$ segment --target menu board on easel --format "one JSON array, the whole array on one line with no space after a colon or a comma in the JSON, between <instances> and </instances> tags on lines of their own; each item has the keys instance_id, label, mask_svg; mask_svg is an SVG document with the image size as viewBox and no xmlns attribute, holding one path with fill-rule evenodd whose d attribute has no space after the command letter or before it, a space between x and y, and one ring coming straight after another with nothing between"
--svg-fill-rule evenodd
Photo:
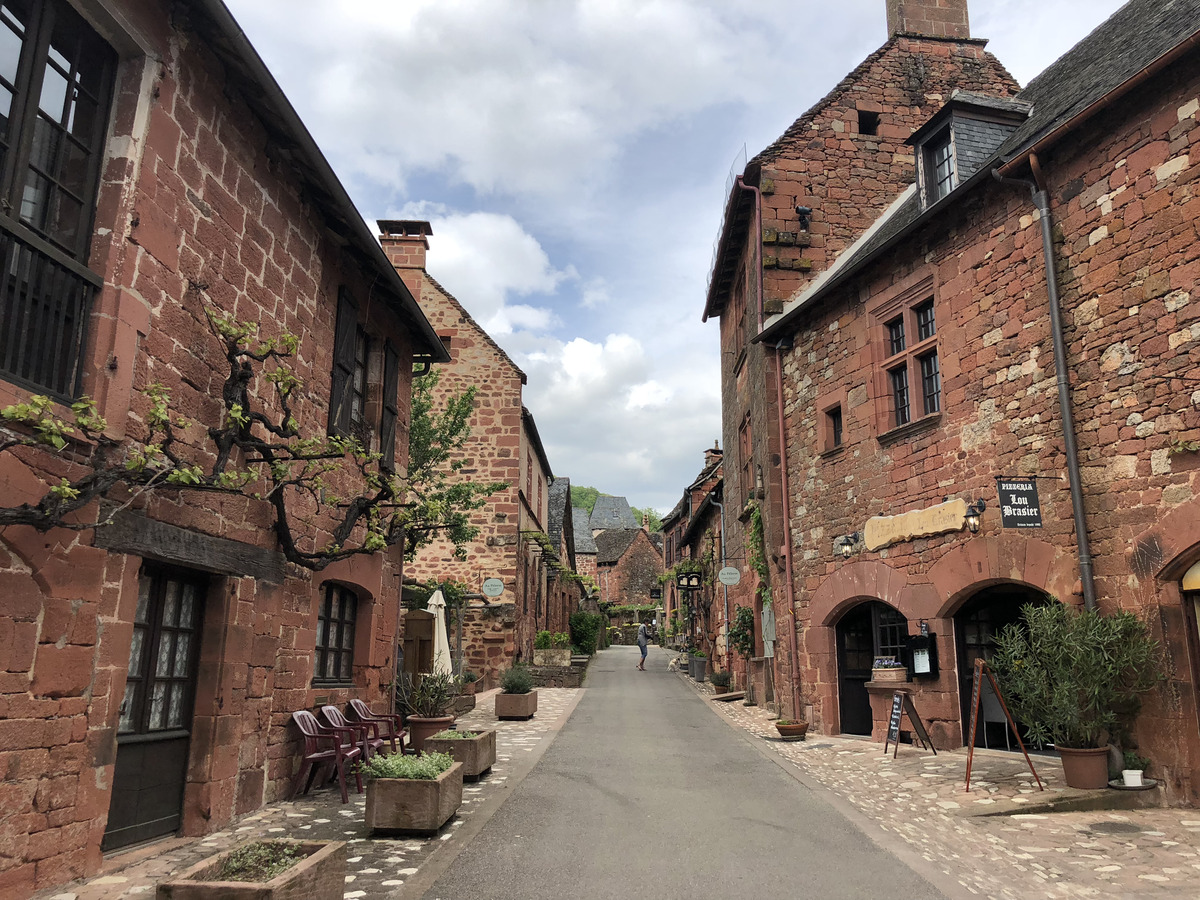
<instances>
[{"instance_id":1,"label":"menu board on easel","mask_svg":"<svg viewBox=\"0 0 1200 900\"><path fill-rule=\"evenodd\" d=\"M968 745L968 757L966 769L966 791L969 792L971 773L979 715L981 706L981 689L984 676L988 679L990 686L1004 713L1008 724L1017 740L1031 772L1034 776L1040 790L1045 790L1043 786L1021 738L1015 722L1009 710L993 674L985 660L977 657L974 665Z\"/></svg>"},{"instance_id":2,"label":"menu board on easel","mask_svg":"<svg viewBox=\"0 0 1200 900\"><path fill-rule=\"evenodd\" d=\"M903 716L907 714L915 735L924 748L931 750L936 757L937 751L933 746L923 722L917 712L910 693L906 691L895 691L893 696L885 742L885 756L890 743L894 744L893 757L897 757L900 738L900 727Z\"/></svg>"}]
</instances>

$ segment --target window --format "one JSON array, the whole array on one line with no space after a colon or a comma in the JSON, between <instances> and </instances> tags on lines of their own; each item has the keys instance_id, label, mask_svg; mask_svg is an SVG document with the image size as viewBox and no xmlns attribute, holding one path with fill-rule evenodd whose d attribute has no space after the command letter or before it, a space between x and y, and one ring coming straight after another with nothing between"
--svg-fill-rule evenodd
<instances>
[{"instance_id":1,"label":"window","mask_svg":"<svg viewBox=\"0 0 1200 900\"><path fill-rule=\"evenodd\" d=\"M334 362L331 383L328 429L331 434L356 437L369 448L377 414L379 431L378 451L381 455L381 466L390 472L395 467L395 434L399 416L398 400L400 355L390 341L382 341L382 351L378 350L379 344L359 322L357 303L346 287L339 288L338 309L334 341ZM372 381L371 370L372 353L376 358L375 379L379 378L378 356L382 353L382 382ZM371 404L372 385L380 391L376 406Z\"/></svg>"},{"instance_id":2,"label":"window","mask_svg":"<svg viewBox=\"0 0 1200 900\"><path fill-rule=\"evenodd\" d=\"M353 670L353 653L358 600L354 592L344 587L330 583L326 585L318 614L313 683L338 684L348 684L352 682Z\"/></svg>"},{"instance_id":3,"label":"window","mask_svg":"<svg viewBox=\"0 0 1200 900\"><path fill-rule=\"evenodd\" d=\"M368 356L368 339L365 331L360 327L355 328L355 348L351 379L350 416L352 426L365 426L366 418Z\"/></svg>"},{"instance_id":4,"label":"window","mask_svg":"<svg viewBox=\"0 0 1200 900\"><path fill-rule=\"evenodd\" d=\"M840 404L826 412L827 425L828 431L828 445L827 449L834 449L840 447L843 442L843 423L842 410Z\"/></svg>"},{"instance_id":5,"label":"window","mask_svg":"<svg viewBox=\"0 0 1200 900\"><path fill-rule=\"evenodd\" d=\"M880 115L877 113L857 110L858 124L858 134L866 136L874 136L878 134L878 129L880 122Z\"/></svg>"},{"instance_id":6,"label":"window","mask_svg":"<svg viewBox=\"0 0 1200 900\"><path fill-rule=\"evenodd\" d=\"M949 194L955 185L955 168L951 130L947 128L943 133L931 139L924 148L927 190L929 202L935 202Z\"/></svg>"},{"instance_id":7,"label":"window","mask_svg":"<svg viewBox=\"0 0 1200 900\"><path fill-rule=\"evenodd\" d=\"M941 386L934 301L931 296L932 280L927 276L911 282L911 286L869 309L875 331L876 388L878 427L884 432L941 412Z\"/></svg>"},{"instance_id":8,"label":"window","mask_svg":"<svg viewBox=\"0 0 1200 900\"><path fill-rule=\"evenodd\" d=\"M76 395L91 299L102 280L86 267L117 55L65 1L4 0L0 5L0 197L0 371L12 379L64 399Z\"/></svg>"},{"instance_id":9,"label":"window","mask_svg":"<svg viewBox=\"0 0 1200 900\"><path fill-rule=\"evenodd\" d=\"M741 489L743 505L748 502L754 497L753 462L753 439L749 415L744 419L739 431L739 485Z\"/></svg>"}]
</instances>

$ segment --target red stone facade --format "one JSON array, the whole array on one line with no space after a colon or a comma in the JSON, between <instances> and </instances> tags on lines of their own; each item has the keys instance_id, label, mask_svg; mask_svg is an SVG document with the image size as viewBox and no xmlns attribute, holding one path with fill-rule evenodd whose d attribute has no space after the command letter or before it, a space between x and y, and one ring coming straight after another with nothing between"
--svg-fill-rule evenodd
<instances>
[{"instance_id":1,"label":"red stone facade","mask_svg":"<svg viewBox=\"0 0 1200 900\"><path fill-rule=\"evenodd\" d=\"M941 107L955 88L1001 96L1012 96L1019 87L999 62L963 30L922 27L919 23L961 16L961 29L966 27L966 2L895 0L889 6L890 39L750 163L729 197L704 316L720 316L722 355L722 435L726 452L726 545L745 547L752 503L761 510L778 637L774 674L786 715L803 717L790 675L793 670L792 638L798 626L791 612L799 598L787 587L796 561L785 525L806 511L786 507L784 481L804 480L805 472L790 472L781 444L780 373L775 346L749 343L769 315L780 312L785 301L812 281L877 219L915 177L915 160L907 139ZM754 606L757 581L745 568L740 584L730 589L731 604ZM811 210L806 228L797 206Z\"/></svg>"},{"instance_id":2,"label":"red stone facade","mask_svg":"<svg viewBox=\"0 0 1200 900\"><path fill-rule=\"evenodd\" d=\"M627 547L617 560L597 563L597 578L600 588L600 598L602 602L618 605L644 605L651 602L650 590L659 586L659 577L663 569L663 554L644 528L633 532Z\"/></svg>"},{"instance_id":3,"label":"red stone facade","mask_svg":"<svg viewBox=\"0 0 1200 900\"><path fill-rule=\"evenodd\" d=\"M318 574L280 563L270 506L244 496L161 491L135 501L129 511L135 538L153 538L136 553L110 529L39 532L18 526L0 530L0 578L5 599L0 628L0 896L16 899L97 870L120 764L130 745L118 738L141 590L156 571L181 574L198 585L193 703L183 702L180 832L205 834L289 791L299 745L288 725L291 711L360 696L376 704L393 665L400 549L333 565ZM326 434L339 291L378 299L357 323L380 345L387 338L399 354L398 424L407 423L413 353L441 357L437 339L367 233L333 239L351 205L313 200L312 185L332 178L299 125L280 124L286 105L256 59L217 55L207 48L234 35L220 4L202 4L180 19L173 3L115 3L120 15L85 16L89 26L120 51L87 266L99 281L84 347L82 392L95 398L115 438L145 436L146 386L160 382L170 391L173 410L195 422L183 429L180 453L201 466L212 461L204 427L220 415L224 358L203 314L206 304L260 325L263 338L290 332L302 338L293 367L305 385L293 408L305 436ZM350 678L313 686L318 606L331 583L351 591L358 609ZM48 480L83 473L63 462L88 448L73 445L57 457L25 452L0 456L0 478L6 505L39 499ZM372 355L366 410L379 421L382 362ZM32 392L7 377L0 381L0 405L25 400ZM328 542L328 516L314 508L314 546ZM398 464L407 456L407 430L396 428ZM264 570L239 569L242 556L266 561ZM378 430L363 435L378 447ZM258 398L272 411L272 396Z\"/></svg>"}]
</instances>

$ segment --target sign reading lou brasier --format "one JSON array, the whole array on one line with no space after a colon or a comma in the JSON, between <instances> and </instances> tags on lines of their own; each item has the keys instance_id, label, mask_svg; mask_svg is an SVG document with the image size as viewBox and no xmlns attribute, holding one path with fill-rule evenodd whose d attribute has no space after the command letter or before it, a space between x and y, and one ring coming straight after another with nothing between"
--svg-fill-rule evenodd
<instances>
[{"instance_id":1,"label":"sign reading lou brasier","mask_svg":"<svg viewBox=\"0 0 1200 900\"><path fill-rule=\"evenodd\" d=\"M1017 478L997 477L997 485L1002 525L1005 528L1026 528L1039 527L1043 525L1035 478Z\"/></svg>"}]
</instances>

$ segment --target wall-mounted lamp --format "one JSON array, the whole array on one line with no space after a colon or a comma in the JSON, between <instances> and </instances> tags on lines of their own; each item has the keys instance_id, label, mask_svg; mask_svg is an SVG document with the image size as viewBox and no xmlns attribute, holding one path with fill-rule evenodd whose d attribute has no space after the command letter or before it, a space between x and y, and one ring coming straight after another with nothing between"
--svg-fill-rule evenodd
<instances>
[{"instance_id":1,"label":"wall-mounted lamp","mask_svg":"<svg viewBox=\"0 0 1200 900\"><path fill-rule=\"evenodd\" d=\"M852 555L854 547L862 537L858 531L851 534L839 537L834 542L835 548L841 553L842 557L847 559Z\"/></svg>"},{"instance_id":2,"label":"wall-mounted lamp","mask_svg":"<svg viewBox=\"0 0 1200 900\"><path fill-rule=\"evenodd\" d=\"M982 514L986 508L986 502L982 499L977 499L974 504L968 506L966 516L966 523L969 530L973 533L978 533Z\"/></svg>"},{"instance_id":3,"label":"wall-mounted lamp","mask_svg":"<svg viewBox=\"0 0 1200 900\"><path fill-rule=\"evenodd\" d=\"M809 227L813 210L809 207L797 205L795 210L799 218L799 225L801 230L807 232Z\"/></svg>"}]
</instances>

